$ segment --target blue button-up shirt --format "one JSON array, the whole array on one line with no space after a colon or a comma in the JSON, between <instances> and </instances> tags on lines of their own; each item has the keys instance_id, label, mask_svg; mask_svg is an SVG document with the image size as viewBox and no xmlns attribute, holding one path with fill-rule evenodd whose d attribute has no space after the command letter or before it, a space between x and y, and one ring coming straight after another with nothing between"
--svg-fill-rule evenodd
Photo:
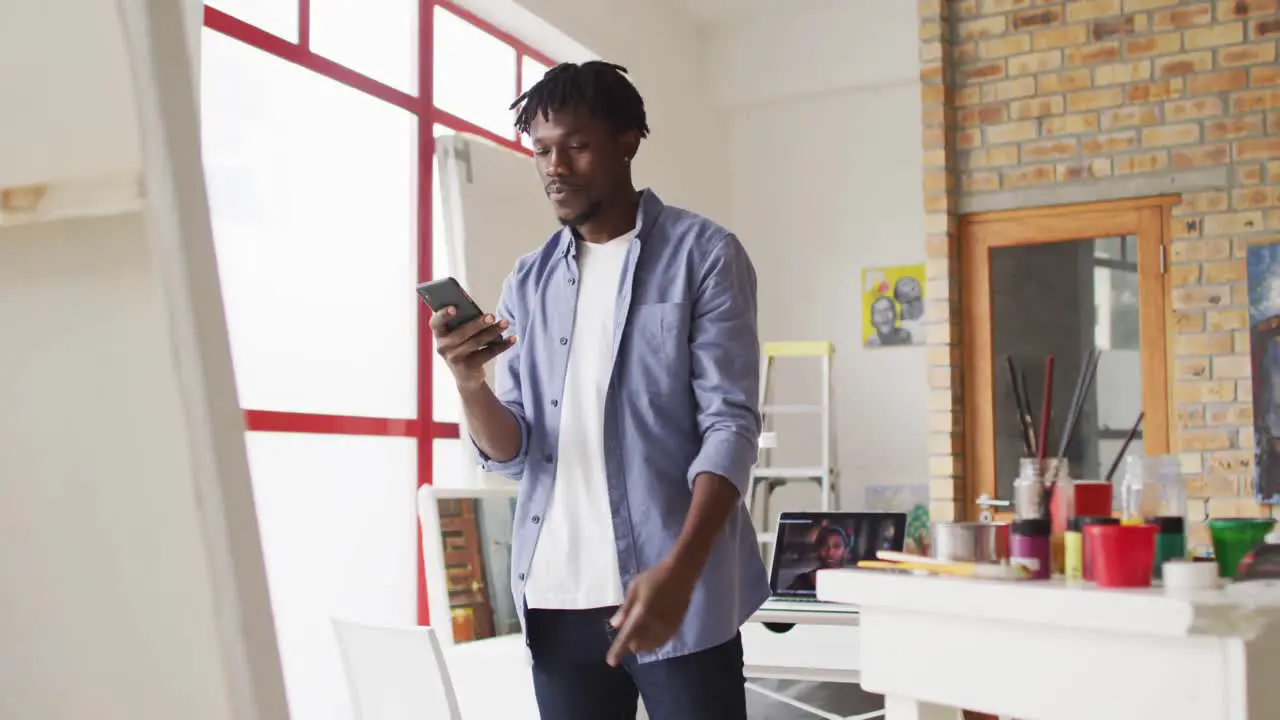
<instances>
[{"instance_id":1,"label":"blue button-up shirt","mask_svg":"<svg viewBox=\"0 0 1280 720\"><path fill-rule=\"evenodd\" d=\"M691 505L693 481L702 472L727 477L745 498L760 435L756 275L738 238L708 219L665 204L648 189L642 193L634 240L630 242L618 291L613 342L613 367L606 397L604 439L606 476L618 562L624 586L668 555L680 533ZM523 608L525 582L555 479L560 419L558 409L563 392L577 299L576 239L567 227L548 240L540 249L520 259L505 282L496 314L508 320L519 342L496 360L495 394L517 419L522 439L518 456L498 463L479 453L483 469L521 481L515 521L511 584L517 608ZM737 507L716 541L696 587L684 622L668 644L637 657L640 663L693 653L729 641L770 594L753 527L744 502Z\"/></svg>"}]
</instances>

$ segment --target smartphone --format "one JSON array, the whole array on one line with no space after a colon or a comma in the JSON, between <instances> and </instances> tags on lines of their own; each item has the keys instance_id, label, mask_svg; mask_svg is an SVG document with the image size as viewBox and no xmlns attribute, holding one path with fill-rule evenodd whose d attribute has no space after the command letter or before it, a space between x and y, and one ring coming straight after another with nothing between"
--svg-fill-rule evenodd
<instances>
[{"instance_id":1,"label":"smartphone","mask_svg":"<svg viewBox=\"0 0 1280 720\"><path fill-rule=\"evenodd\" d=\"M447 277L430 281L417 286L417 291L422 300L435 312L439 312L450 306L455 307L456 313L446 324L446 329L451 331L484 315L480 307L453 277Z\"/></svg>"}]
</instances>

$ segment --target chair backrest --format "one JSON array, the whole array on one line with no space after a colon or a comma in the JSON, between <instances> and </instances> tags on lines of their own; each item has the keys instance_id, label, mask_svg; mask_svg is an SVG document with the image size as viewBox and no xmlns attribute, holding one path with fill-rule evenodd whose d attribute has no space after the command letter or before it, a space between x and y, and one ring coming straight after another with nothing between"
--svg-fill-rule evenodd
<instances>
[{"instance_id":1,"label":"chair backrest","mask_svg":"<svg viewBox=\"0 0 1280 720\"><path fill-rule=\"evenodd\" d=\"M348 683L355 720L461 720L457 699L441 647L432 628L424 627L395 628L364 625L334 618L333 623Z\"/></svg>"}]
</instances>

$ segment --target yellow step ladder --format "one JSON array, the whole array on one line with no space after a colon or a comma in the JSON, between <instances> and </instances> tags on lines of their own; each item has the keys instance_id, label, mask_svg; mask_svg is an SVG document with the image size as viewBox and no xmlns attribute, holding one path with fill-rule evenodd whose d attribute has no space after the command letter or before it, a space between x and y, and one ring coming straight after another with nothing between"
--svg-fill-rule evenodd
<instances>
[{"instance_id":1,"label":"yellow step ladder","mask_svg":"<svg viewBox=\"0 0 1280 720\"><path fill-rule=\"evenodd\" d=\"M774 532L771 528L770 499L775 489L794 482L812 482L818 485L821 493L819 509L824 512L838 509L837 471L835 461L835 431L832 409L832 363L835 344L825 341L764 342L761 355L760 409L762 420L762 432L760 456L751 476L748 495L748 509L755 516L757 490L763 490L763 506L759 522L758 540L762 546L774 543ZM773 419L780 415L807 415L818 417L821 431L820 459L813 465L789 467L772 465L772 451L776 444L776 434L773 430ZM775 362L783 359L792 360L818 360L822 387L821 402L811 405L771 404L771 377Z\"/></svg>"}]
</instances>

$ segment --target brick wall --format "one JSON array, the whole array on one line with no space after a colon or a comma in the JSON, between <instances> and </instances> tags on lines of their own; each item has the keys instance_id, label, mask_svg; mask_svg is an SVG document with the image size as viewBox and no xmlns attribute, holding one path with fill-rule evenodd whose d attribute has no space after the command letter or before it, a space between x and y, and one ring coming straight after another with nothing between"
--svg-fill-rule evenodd
<instances>
[{"instance_id":1,"label":"brick wall","mask_svg":"<svg viewBox=\"0 0 1280 720\"><path fill-rule=\"evenodd\" d=\"M961 348L957 240L957 187L951 169L956 161L955 143L957 111L955 84L951 82L953 55L950 39L951 7L942 0L920 0L921 75L926 246L927 261L926 340L928 347L928 382L930 387L929 436L930 509L933 520L949 520L957 515L957 498L963 497L963 448L960 367Z\"/></svg>"},{"instance_id":2,"label":"brick wall","mask_svg":"<svg viewBox=\"0 0 1280 720\"><path fill-rule=\"evenodd\" d=\"M1086 200L1091 189L1125 182L1135 196L1167 192L1169 176L1215 168L1223 171L1218 185L1185 190L1182 204L1174 209L1170 316L1175 410L1172 441L1188 476L1194 516L1203 516L1204 504L1216 516L1267 513L1252 502L1252 445L1244 251L1249 242L1280 236L1280 0L919 0L927 236L930 289L932 510L939 519L956 513L962 501L959 354L956 218L968 201L1015 196L1019 190L1070 187L1071 202ZM1195 527L1192 540L1203 541L1203 527Z\"/></svg>"}]
</instances>

